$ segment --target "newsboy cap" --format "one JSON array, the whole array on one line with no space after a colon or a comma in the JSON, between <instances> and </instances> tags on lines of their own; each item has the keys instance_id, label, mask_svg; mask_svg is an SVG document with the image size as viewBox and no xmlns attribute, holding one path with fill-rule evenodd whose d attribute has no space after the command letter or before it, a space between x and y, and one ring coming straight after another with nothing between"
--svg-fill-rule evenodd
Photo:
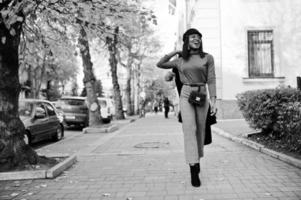
<instances>
[{"instance_id":1,"label":"newsboy cap","mask_svg":"<svg viewBox=\"0 0 301 200\"><path fill-rule=\"evenodd\" d=\"M202 36L202 35L197 29L191 28L192 29L188 29L183 35L183 42L187 39L189 35L196 34L198 34L201 38Z\"/></svg>"}]
</instances>

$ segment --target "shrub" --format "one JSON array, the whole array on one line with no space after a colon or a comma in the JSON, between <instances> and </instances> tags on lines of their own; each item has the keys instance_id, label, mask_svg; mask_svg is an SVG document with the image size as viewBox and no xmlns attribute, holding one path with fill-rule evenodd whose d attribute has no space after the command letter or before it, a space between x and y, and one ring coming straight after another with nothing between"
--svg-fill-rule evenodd
<instances>
[{"instance_id":1,"label":"shrub","mask_svg":"<svg viewBox=\"0 0 301 200\"><path fill-rule=\"evenodd\" d=\"M301 92L296 89L288 88L278 88L276 89L271 89L248 91L237 95L238 105L245 119L249 122L250 126L257 129L261 129L263 133L267 133L271 139L282 140L286 142L291 145L290 150L301 152Z\"/></svg>"}]
</instances>

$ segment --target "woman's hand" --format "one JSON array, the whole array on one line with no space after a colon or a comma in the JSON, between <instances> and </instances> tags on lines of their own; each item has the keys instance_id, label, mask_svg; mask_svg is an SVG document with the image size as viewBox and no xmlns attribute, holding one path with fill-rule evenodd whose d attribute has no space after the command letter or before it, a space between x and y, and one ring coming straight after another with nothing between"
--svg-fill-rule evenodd
<instances>
[{"instance_id":1,"label":"woman's hand","mask_svg":"<svg viewBox=\"0 0 301 200\"><path fill-rule=\"evenodd\" d=\"M217 111L216 102L216 97L212 97L211 99L210 97L210 115L213 115L211 116L216 115Z\"/></svg>"},{"instance_id":2,"label":"woman's hand","mask_svg":"<svg viewBox=\"0 0 301 200\"><path fill-rule=\"evenodd\" d=\"M166 55L169 57L172 57L176 55L181 55L182 53L182 51L180 50L177 50L173 51Z\"/></svg>"}]
</instances>

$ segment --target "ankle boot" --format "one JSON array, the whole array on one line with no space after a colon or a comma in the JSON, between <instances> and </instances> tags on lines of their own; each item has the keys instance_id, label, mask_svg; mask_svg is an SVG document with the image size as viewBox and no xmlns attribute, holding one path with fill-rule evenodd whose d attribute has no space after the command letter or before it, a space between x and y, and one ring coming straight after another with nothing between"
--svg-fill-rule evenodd
<instances>
[{"instance_id":1,"label":"ankle boot","mask_svg":"<svg viewBox=\"0 0 301 200\"><path fill-rule=\"evenodd\" d=\"M200 164L198 163L196 163L195 166L198 173L199 175L200 171Z\"/></svg>"},{"instance_id":2,"label":"ankle boot","mask_svg":"<svg viewBox=\"0 0 301 200\"><path fill-rule=\"evenodd\" d=\"M199 177L199 164L197 167L197 164L195 165L190 166L191 180L191 182L192 186L196 187L200 187L201 183Z\"/></svg>"}]
</instances>

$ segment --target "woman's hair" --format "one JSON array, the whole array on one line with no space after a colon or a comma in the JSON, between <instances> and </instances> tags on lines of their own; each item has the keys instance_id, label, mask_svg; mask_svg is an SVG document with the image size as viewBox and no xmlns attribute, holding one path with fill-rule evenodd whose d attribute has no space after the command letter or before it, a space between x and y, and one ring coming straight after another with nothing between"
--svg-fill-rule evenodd
<instances>
[{"instance_id":1,"label":"woman's hair","mask_svg":"<svg viewBox=\"0 0 301 200\"><path fill-rule=\"evenodd\" d=\"M188 60L190 56L189 43L189 35L196 34L198 34L201 38L202 36L202 34L196 29L195 29L191 28L193 29L188 29L183 35L183 40L184 44L183 42L182 52L182 56L184 60ZM207 54L204 52L203 53L203 49L202 40L200 46L199 51L201 58L205 58L203 57Z\"/></svg>"}]
</instances>

